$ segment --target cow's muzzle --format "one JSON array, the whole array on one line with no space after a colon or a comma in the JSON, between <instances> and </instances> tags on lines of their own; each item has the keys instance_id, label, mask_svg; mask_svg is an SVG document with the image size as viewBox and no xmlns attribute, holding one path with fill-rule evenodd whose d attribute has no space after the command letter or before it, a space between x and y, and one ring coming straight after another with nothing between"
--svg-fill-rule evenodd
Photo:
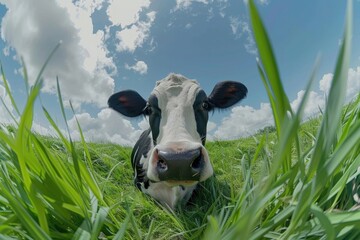
<instances>
[{"instance_id":1,"label":"cow's muzzle","mask_svg":"<svg viewBox=\"0 0 360 240\"><path fill-rule=\"evenodd\" d=\"M156 149L154 155L156 163L156 169L158 177L160 181L200 181L201 172L203 171L205 164L204 156L201 148L183 151L177 151L171 148L166 149L161 149L163 150Z\"/></svg>"}]
</instances>

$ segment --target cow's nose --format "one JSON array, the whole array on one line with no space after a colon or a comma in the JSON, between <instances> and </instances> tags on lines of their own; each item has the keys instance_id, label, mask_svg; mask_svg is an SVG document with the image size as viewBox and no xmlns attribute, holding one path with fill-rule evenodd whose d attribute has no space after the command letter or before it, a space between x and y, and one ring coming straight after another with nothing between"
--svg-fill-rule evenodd
<instances>
[{"instance_id":1,"label":"cow's nose","mask_svg":"<svg viewBox=\"0 0 360 240\"><path fill-rule=\"evenodd\" d=\"M200 179L201 171L204 169L205 163L201 148L196 149L183 151L179 152L172 149L162 150L157 150L157 163L156 167L160 181L166 181L170 180L179 181L199 181Z\"/></svg>"}]
</instances>

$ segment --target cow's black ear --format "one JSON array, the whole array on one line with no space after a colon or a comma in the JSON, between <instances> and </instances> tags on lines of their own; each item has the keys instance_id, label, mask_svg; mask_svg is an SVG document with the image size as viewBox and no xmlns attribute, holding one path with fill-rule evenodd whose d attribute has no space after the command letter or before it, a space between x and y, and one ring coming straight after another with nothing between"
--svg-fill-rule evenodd
<instances>
[{"instance_id":1,"label":"cow's black ear","mask_svg":"<svg viewBox=\"0 0 360 240\"><path fill-rule=\"evenodd\" d=\"M146 102L136 91L130 90L126 90L114 94L109 98L108 102L108 106L113 109L122 114L128 117L136 117L142 114L144 109L146 106Z\"/></svg>"},{"instance_id":2,"label":"cow's black ear","mask_svg":"<svg viewBox=\"0 0 360 240\"><path fill-rule=\"evenodd\" d=\"M225 82L221 82L217 83L210 95L209 94L208 100L212 108L213 107L218 108L223 108L221 109L227 108L235 104L244 98L245 98L248 91L246 87L246 86L241 83L232 81L223 81Z\"/></svg>"}]
</instances>

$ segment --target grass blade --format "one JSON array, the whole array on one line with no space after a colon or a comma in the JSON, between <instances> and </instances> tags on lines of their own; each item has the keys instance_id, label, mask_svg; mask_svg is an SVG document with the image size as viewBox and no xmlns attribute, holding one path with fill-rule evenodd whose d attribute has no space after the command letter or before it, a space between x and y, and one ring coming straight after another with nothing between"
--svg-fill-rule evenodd
<instances>
[{"instance_id":1,"label":"grass blade","mask_svg":"<svg viewBox=\"0 0 360 240\"><path fill-rule=\"evenodd\" d=\"M330 150L335 140L337 131L340 124L342 108L345 98L349 66L352 32L352 1L348 1L348 5L346 17L345 33L337 60L336 66L327 101L327 105L325 111L323 121L318 135L316 144L309 169L309 181L319 169L318 166L323 164L326 158L331 151Z\"/></svg>"},{"instance_id":2,"label":"grass blade","mask_svg":"<svg viewBox=\"0 0 360 240\"><path fill-rule=\"evenodd\" d=\"M287 112L291 112L290 104L281 82L280 76L275 58L268 35L266 32L264 25L258 12L256 8L253 0L248 1L250 17L254 36L258 49L261 62L264 68L264 73L263 81L268 93L270 93L269 98L272 105L273 112L274 114L275 124L277 128L278 135L279 137L282 129L282 123L287 116Z\"/></svg>"}]
</instances>

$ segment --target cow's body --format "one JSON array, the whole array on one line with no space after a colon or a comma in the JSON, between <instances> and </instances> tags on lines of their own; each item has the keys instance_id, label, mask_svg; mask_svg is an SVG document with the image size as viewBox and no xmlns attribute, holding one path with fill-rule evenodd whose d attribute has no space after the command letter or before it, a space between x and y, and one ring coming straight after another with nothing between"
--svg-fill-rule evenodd
<instances>
[{"instance_id":1,"label":"cow's body","mask_svg":"<svg viewBox=\"0 0 360 240\"><path fill-rule=\"evenodd\" d=\"M109 100L109 106L126 116L132 117L144 114L149 116L150 129L144 131L135 145L131 156L132 166L134 170L134 183L143 192L151 196L163 204L173 208L181 200L186 200L190 197L198 182L206 180L214 173L205 147L206 135L206 127L208 119L208 112L216 108L226 108L234 104L246 96L247 90L245 86L236 82L224 82L216 85L209 98L196 81L188 79L180 75L171 74L165 79L158 81L147 102L135 91L125 91L114 94Z\"/></svg>"}]
</instances>

